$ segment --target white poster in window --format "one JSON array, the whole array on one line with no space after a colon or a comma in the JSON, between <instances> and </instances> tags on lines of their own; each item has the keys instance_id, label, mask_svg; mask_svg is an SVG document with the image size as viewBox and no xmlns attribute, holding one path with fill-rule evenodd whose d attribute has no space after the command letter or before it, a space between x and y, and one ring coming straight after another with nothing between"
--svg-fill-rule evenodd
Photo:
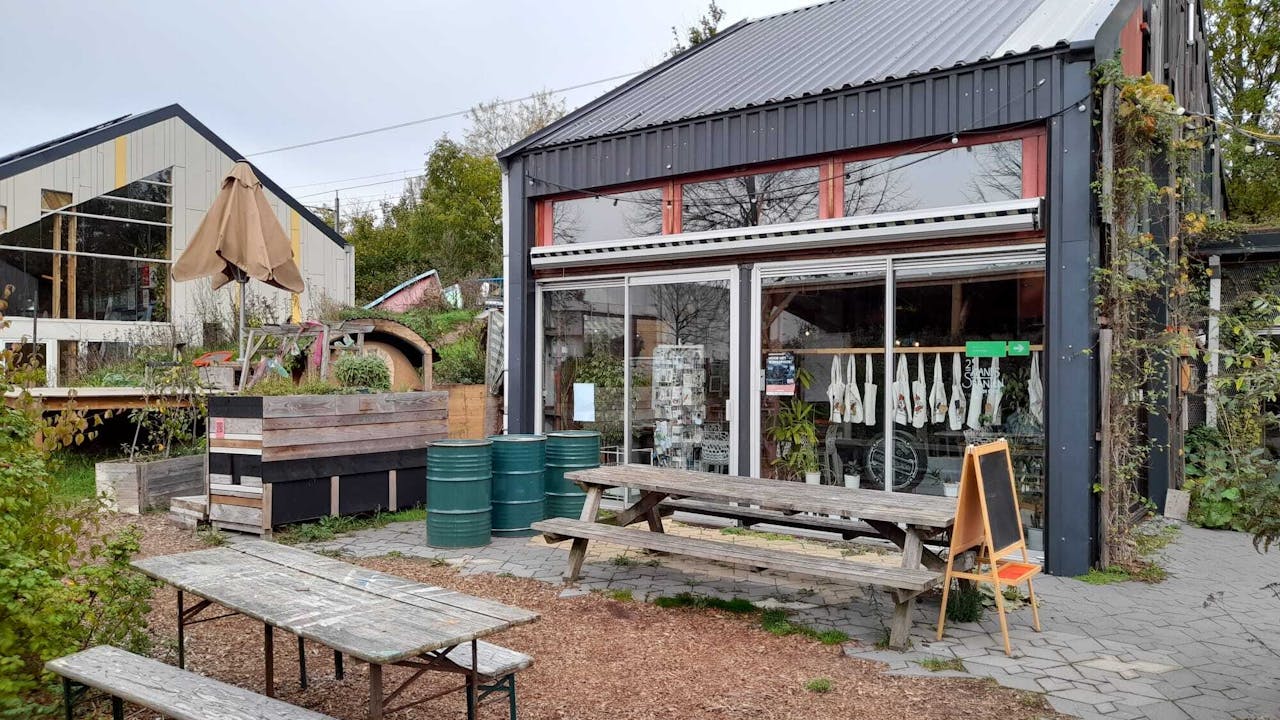
<instances>
[{"instance_id":1,"label":"white poster in window","mask_svg":"<svg viewBox=\"0 0 1280 720\"><path fill-rule=\"evenodd\" d=\"M595 422L595 383L574 383L573 389L574 403L573 420L580 422Z\"/></svg>"}]
</instances>

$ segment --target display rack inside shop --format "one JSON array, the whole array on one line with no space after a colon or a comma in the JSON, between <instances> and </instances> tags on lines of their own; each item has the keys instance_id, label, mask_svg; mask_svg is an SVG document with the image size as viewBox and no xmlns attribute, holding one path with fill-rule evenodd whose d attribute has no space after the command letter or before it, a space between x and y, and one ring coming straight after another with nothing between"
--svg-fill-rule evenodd
<instances>
[{"instance_id":1,"label":"display rack inside shop","mask_svg":"<svg viewBox=\"0 0 1280 720\"><path fill-rule=\"evenodd\" d=\"M697 450L702 443L707 407L707 370L705 362L705 349L703 345L659 345L654 348L652 359L651 395L654 418L654 439L653 464L661 467L693 469L698 468Z\"/></svg>"}]
</instances>

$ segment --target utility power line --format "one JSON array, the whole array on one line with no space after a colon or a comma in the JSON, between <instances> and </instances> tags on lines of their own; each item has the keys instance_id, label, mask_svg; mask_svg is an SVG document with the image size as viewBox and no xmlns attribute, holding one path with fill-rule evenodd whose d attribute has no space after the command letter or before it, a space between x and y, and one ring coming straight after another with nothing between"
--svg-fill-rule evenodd
<instances>
[{"instance_id":1,"label":"utility power line","mask_svg":"<svg viewBox=\"0 0 1280 720\"><path fill-rule=\"evenodd\" d=\"M472 110L469 108L404 122L341 135L247 154L246 157L255 157L361 137L374 134L466 115ZM547 91L547 94L556 95L575 90L631 77L641 71L636 71ZM544 93L534 93L522 97L498 102L497 106L504 106L533 99Z\"/></svg>"}]
</instances>

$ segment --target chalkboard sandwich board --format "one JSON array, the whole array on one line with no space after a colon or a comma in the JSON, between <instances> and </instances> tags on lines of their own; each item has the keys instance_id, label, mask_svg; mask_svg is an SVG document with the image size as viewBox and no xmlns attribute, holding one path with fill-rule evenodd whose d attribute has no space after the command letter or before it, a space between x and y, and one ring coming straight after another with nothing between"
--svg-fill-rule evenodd
<instances>
[{"instance_id":1,"label":"chalkboard sandwich board","mask_svg":"<svg viewBox=\"0 0 1280 720\"><path fill-rule=\"evenodd\" d=\"M948 597L953 579L991 583L993 587L1006 654L1012 654L1004 608L1003 588L1026 583L1036 631L1040 631L1040 623L1031 579L1041 571L1040 566L1029 561L1019 508L1015 481L1007 440L1002 439L981 445L971 445L966 448L958 497L956 516L951 535L937 635L939 641L943 636ZM953 569L954 558L970 550L977 550L977 564L972 571L964 572ZM1012 557L1019 552L1021 560Z\"/></svg>"}]
</instances>

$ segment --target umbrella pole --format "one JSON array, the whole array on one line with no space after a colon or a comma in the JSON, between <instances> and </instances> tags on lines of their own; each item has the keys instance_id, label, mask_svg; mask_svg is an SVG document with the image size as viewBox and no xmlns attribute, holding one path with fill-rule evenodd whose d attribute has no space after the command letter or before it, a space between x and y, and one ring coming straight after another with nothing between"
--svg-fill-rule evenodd
<instances>
[{"instance_id":1,"label":"umbrella pole","mask_svg":"<svg viewBox=\"0 0 1280 720\"><path fill-rule=\"evenodd\" d=\"M239 288L239 296L238 341L239 355L243 363L247 363L248 359L245 355L247 349L245 345L246 335L246 308L245 304L246 296L246 287L248 279L246 275L242 272L238 272L236 278Z\"/></svg>"}]
</instances>

